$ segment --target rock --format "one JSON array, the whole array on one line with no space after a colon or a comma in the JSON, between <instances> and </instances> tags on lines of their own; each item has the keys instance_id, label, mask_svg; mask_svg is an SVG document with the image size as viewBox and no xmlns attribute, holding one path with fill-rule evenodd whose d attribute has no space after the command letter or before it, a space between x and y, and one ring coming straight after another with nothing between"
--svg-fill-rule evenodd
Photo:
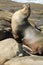
<instances>
[{"instance_id":1,"label":"rock","mask_svg":"<svg viewBox=\"0 0 43 65\"><path fill-rule=\"evenodd\" d=\"M4 39L13 37L11 31L11 21L12 13L7 11L1 10L0 11L0 40L3 40Z\"/></svg>"},{"instance_id":2,"label":"rock","mask_svg":"<svg viewBox=\"0 0 43 65\"><path fill-rule=\"evenodd\" d=\"M9 21L10 21L13 14L13 13L10 12L5 10L1 10L0 13L0 20L3 19Z\"/></svg>"},{"instance_id":3,"label":"rock","mask_svg":"<svg viewBox=\"0 0 43 65\"><path fill-rule=\"evenodd\" d=\"M39 65L37 64L42 65L43 65L43 57L33 56L25 56L27 57L22 57L14 58L3 64L6 65Z\"/></svg>"},{"instance_id":4,"label":"rock","mask_svg":"<svg viewBox=\"0 0 43 65\"><path fill-rule=\"evenodd\" d=\"M14 39L10 38L6 39L2 41L0 41L0 65L4 63L6 61L16 56L19 51L18 44Z\"/></svg>"}]
</instances>

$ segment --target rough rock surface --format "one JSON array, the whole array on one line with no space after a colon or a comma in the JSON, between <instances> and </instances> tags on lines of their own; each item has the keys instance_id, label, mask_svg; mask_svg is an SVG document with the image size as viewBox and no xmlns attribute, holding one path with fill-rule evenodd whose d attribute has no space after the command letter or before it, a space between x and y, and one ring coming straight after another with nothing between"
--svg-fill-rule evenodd
<instances>
[{"instance_id":1,"label":"rough rock surface","mask_svg":"<svg viewBox=\"0 0 43 65\"><path fill-rule=\"evenodd\" d=\"M0 65L2 64L7 60L11 59L11 58L16 56L19 51L18 44L14 39L10 38L6 39L2 41L0 41Z\"/></svg>"},{"instance_id":2,"label":"rough rock surface","mask_svg":"<svg viewBox=\"0 0 43 65\"><path fill-rule=\"evenodd\" d=\"M15 58L14 58L5 63L4 65L39 65L37 64L42 65L43 65L43 57L34 56L30 56L30 58L28 55L27 57L23 57L19 58L21 57Z\"/></svg>"}]
</instances>

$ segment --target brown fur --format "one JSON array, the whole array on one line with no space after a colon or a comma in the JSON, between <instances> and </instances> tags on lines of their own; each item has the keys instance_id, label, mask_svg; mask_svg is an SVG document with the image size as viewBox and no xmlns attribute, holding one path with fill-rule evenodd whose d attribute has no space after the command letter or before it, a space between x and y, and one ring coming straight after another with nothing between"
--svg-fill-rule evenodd
<instances>
[{"instance_id":1,"label":"brown fur","mask_svg":"<svg viewBox=\"0 0 43 65\"><path fill-rule=\"evenodd\" d=\"M38 53L39 54L43 54L43 34L40 34L42 33L38 31L31 27L29 27L27 28L29 29L25 30L24 35L23 44L27 45L25 46L31 47L29 48L33 51L30 53L34 54Z\"/></svg>"}]
</instances>

